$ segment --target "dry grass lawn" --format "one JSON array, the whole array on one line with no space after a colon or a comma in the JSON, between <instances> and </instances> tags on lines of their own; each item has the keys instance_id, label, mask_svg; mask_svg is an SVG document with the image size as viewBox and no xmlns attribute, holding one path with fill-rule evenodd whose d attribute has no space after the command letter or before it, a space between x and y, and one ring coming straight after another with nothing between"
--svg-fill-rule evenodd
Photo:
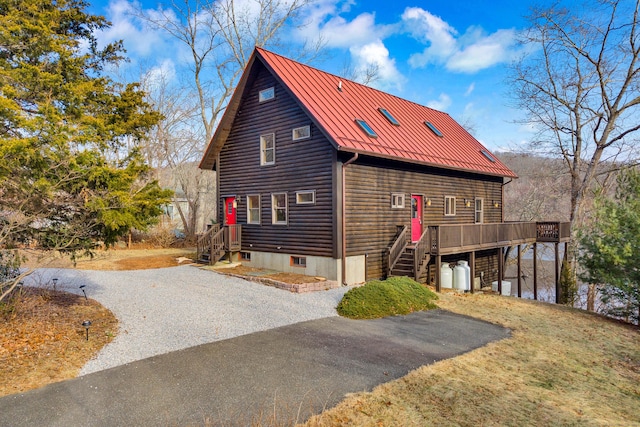
<instances>
[{"instance_id":1,"label":"dry grass lawn","mask_svg":"<svg viewBox=\"0 0 640 427\"><path fill-rule=\"evenodd\" d=\"M503 325L512 330L512 337L455 358L417 369L401 379L379 386L369 393L359 393L348 396L341 404L309 420L305 426L416 426L439 425L478 426L571 425L640 426L640 334L638 329L580 311L536 302L489 295L463 295L444 293L437 305L445 309Z\"/></svg>"},{"instance_id":2,"label":"dry grass lawn","mask_svg":"<svg viewBox=\"0 0 640 427\"><path fill-rule=\"evenodd\" d=\"M0 315L0 396L27 391L51 383L76 377L84 364L115 336L118 322L111 312L93 300L87 300L82 296L42 289L25 288L19 291L13 304L1 306ZM88 342L82 323L86 318L92 320Z\"/></svg>"}]
</instances>

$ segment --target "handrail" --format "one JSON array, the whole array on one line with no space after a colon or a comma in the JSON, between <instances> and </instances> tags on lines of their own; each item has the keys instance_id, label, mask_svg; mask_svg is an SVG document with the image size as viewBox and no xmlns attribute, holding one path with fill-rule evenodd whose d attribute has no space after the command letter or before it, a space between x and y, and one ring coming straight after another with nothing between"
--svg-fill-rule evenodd
<instances>
[{"instance_id":1,"label":"handrail","mask_svg":"<svg viewBox=\"0 0 640 427\"><path fill-rule=\"evenodd\" d=\"M426 268L427 263L423 263L424 258L427 253L430 253L430 246L431 242L430 235L429 231L430 231L429 227L426 227L419 239L415 244L414 255L414 270L415 280L418 281L420 277Z\"/></svg>"},{"instance_id":2,"label":"handrail","mask_svg":"<svg viewBox=\"0 0 640 427\"><path fill-rule=\"evenodd\" d=\"M225 242L224 235L225 228L219 229L216 233L211 236L210 245L210 263L214 264L221 258L224 253Z\"/></svg>"},{"instance_id":3,"label":"handrail","mask_svg":"<svg viewBox=\"0 0 640 427\"><path fill-rule=\"evenodd\" d=\"M404 251L407 245L407 238L406 236L408 228L407 226L403 226L396 239L392 246L389 248L388 259L388 274L390 273Z\"/></svg>"},{"instance_id":4,"label":"handrail","mask_svg":"<svg viewBox=\"0 0 640 427\"><path fill-rule=\"evenodd\" d=\"M225 244L225 249L233 252L241 250L241 224L234 224L232 225L225 225L225 234L224 238Z\"/></svg>"},{"instance_id":5,"label":"handrail","mask_svg":"<svg viewBox=\"0 0 640 427\"><path fill-rule=\"evenodd\" d=\"M220 228L220 224L212 224L208 230L204 233L199 234L197 238L196 250L197 252L197 259L200 259L202 254L211 247L210 243L212 242L211 236L219 232Z\"/></svg>"}]
</instances>

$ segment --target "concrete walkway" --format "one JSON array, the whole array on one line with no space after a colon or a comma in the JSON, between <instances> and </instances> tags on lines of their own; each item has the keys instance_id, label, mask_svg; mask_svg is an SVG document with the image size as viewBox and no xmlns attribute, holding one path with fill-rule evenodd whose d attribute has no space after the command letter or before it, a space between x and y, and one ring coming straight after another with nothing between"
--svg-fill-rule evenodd
<instances>
[{"instance_id":1,"label":"concrete walkway","mask_svg":"<svg viewBox=\"0 0 640 427\"><path fill-rule=\"evenodd\" d=\"M510 332L502 327L440 310L375 320L357 321L336 317L309 321L190 348L146 359L48 386L26 393L0 398L0 426L71 426L250 425L259 420L267 424L293 424L340 402L346 393L373 389L376 385L402 377L415 368L463 353L508 336Z\"/></svg>"}]
</instances>

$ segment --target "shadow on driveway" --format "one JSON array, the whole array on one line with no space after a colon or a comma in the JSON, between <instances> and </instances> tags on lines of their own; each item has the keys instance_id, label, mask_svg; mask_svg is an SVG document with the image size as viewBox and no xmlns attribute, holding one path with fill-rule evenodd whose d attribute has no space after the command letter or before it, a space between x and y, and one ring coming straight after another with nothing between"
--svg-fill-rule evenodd
<instances>
[{"instance_id":1,"label":"shadow on driveway","mask_svg":"<svg viewBox=\"0 0 640 427\"><path fill-rule=\"evenodd\" d=\"M29 392L0 398L0 425L24 426L43 425L61 426L172 425L249 425L256 421L276 418L281 423L299 422L341 401L346 393L370 390L377 385L406 375L409 371L442 359L453 357L510 335L509 330L496 325L441 310L434 310L375 320L353 320L337 317L309 321L190 348L146 359L48 386Z\"/></svg>"}]
</instances>

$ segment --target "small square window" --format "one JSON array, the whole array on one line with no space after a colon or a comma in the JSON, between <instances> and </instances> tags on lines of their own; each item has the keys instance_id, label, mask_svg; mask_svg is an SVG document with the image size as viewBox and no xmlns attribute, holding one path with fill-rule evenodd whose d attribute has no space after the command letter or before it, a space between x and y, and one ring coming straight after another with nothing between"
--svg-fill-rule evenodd
<instances>
[{"instance_id":1,"label":"small square window","mask_svg":"<svg viewBox=\"0 0 640 427\"><path fill-rule=\"evenodd\" d=\"M306 126L300 127L293 129L292 134L292 139L295 141L310 138L310 126L308 125Z\"/></svg>"},{"instance_id":2,"label":"small square window","mask_svg":"<svg viewBox=\"0 0 640 427\"><path fill-rule=\"evenodd\" d=\"M240 259L244 261L251 261L251 253L249 252L240 252Z\"/></svg>"},{"instance_id":3,"label":"small square window","mask_svg":"<svg viewBox=\"0 0 640 427\"><path fill-rule=\"evenodd\" d=\"M271 133L272 134L260 135L260 165L273 165L275 162L275 134Z\"/></svg>"},{"instance_id":4,"label":"small square window","mask_svg":"<svg viewBox=\"0 0 640 427\"><path fill-rule=\"evenodd\" d=\"M296 203L299 204L315 204L315 190L310 190L312 191L302 191L296 192Z\"/></svg>"},{"instance_id":5,"label":"small square window","mask_svg":"<svg viewBox=\"0 0 640 427\"><path fill-rule=\"evenodd\" d=\"M395 209L398 208L404 208L405 193L392 193L391 196L391 207Z\"/></svg>"},{"instance_id":6,"label":"small square window","mask_svg":"<svg viewBox=\"0 0 640 427\"><path fill-rule=\"evenodd\" d=\"M272 196L272 224L286 225L288 223L287 206L287 193L273 193Z\"/></svg>"},{"instance_id":7,"label":"small square window","mask_svg":"<svg viewBox=\"0 0 640 427\"><path fill-rule=\"evenodd\" d=\"M270 87L259 92L259 102L264 102L275 98L275 91L274 87Z\"/></svg>"},{"instance_id":8,"label":"small square window","mask_svg":"<svg viewBox=\"0 0 640 427\"><path fill-rule=\"evenodd\" d=\"M260 195L247 195L247 224L260 224Z\"/></svg>"},{"instance_id":9,"label":"small square window","mask_svg":"<svg viewBox=\"0 0 640 427\"><path fill-rule=\"evenodd\" d=\"M306 267L306 257L296 256L291 256L290 260L290 264L291 266L300 267Z\"/></svg>"},{"instance_id":10,"label":"small square window","mask_svg":"<svg viewBox=\"0 0 640 427\"><path fill-rule=\"evenodd\" d=\"M445 212L444 213L445 216L455 216L456 214L456 197L452 196L445 196L444 203Z\"/></svg>"}]
</instances>

